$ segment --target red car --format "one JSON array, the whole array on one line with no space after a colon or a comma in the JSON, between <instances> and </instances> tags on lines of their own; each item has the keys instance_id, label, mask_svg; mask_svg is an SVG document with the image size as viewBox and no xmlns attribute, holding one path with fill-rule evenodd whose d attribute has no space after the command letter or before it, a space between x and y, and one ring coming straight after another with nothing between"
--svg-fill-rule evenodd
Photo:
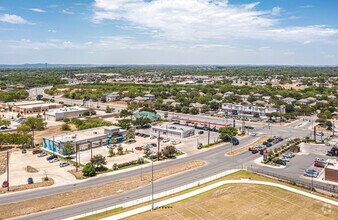
<instances>
[{"instance_id":1,"label":"red car","mask_svg":"<svg viewBox=\"0 0 338 220\"><path fill-rule=\"evenodd\" d=\"M38 149L34 150L31 152L34 154L40 154L42 151Z\"/></svg>"},{"instance_id":2,"label":"red car","mask_svg":"<svg viewBox=\"0 0 338 220\"><path fill-rule=\"evenodd\" d=\"M142 147L138 146L139 147L135 147L135 150L142 151Z\"/></svg>"},{"instance_id":3,"label":"red car","mask_svg":"<svg viewBox=\"0 0 338 220\"><path fill-rule=\"evenodd\" d=\"M3 181L2 186L2 188L7 188L9 185L8 181Z\"/></svg>"},{"instance_id":4,"label":"red car","mask_svg":"<svg viewBox=\"0 0 338 220\"><path fill-rule=\"evenodd\" d=\"M319 167L324 168L326 164L322 162L317 161L317 162L314 163L315 168L316 167Z\"/></svg>"},{"instance_id":5,"label":"red car","mask_svg":"<svg viewBox=\"0 0 338 220\"><path fill-rule=\"evenodd\" d=\"M253 153L251 154L255 154L259 152L256 148L253 148L251 152Z\"/></svg>"}]
</instances>

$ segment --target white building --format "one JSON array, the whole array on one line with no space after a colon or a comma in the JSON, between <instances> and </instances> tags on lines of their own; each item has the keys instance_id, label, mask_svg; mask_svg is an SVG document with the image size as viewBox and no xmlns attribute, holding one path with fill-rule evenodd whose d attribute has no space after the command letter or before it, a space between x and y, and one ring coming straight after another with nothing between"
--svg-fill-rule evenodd
<instances>
[{"instance_id":1,"label":"white building","mask_svg":"<svg viewBox=\"0 0 338 220\"><path fill-rule=\"evenodd\" d=\"M152 126L152 131L158 134L160 132L161 135L164 136L177 136L181 138L184 138L192 136L195 134L195 128L193 127L178 125L169 125L163 126L165 125L162 125L158 126Z\"/></svg>"},{"instance_id":2,"label":"white building","mask_svg":"<svg viewBox=\"0 0 338 220\"><path fill-rule=\"evenodd\" d=\"M284 114L285 112L285 108L283 107L280 108L264 107L252 105L243 105L228 103L223 103L222 106L222 110L226 112L228 115L237 114L248 114L253 115L257 114L261 116L264 116L269 113L273 113L276 112Z\"/></svg>"},{"instance_id":3,"label":"white building","mask_svg":"<svg viewBox=\"0 0 338 220\"><path fill-rule=\"evenodd\" d=\"M77 106L73 106L75 107L67 107L58 109L54 109L49 111L45 113L45 120L56 121L62 120L66 118L72 119L70 118L77 118L82 117L84 112L88 111L88 109L79 107Z\"/></svg>"}]
</instances>

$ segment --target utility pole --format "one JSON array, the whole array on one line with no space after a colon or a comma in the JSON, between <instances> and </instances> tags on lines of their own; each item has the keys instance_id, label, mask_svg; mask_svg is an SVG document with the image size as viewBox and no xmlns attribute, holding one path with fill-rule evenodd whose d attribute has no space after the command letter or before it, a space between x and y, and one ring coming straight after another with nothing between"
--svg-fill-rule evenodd
<instances>
[{"instance_id":1,"label":"utility pole","mask_svg":"<svg viewBox=\"0 0 338 220\"><path fill-rule=\"evenodd\" d=\"M316 142L316 124L313 129L314 129L314 142Z\"/></svg>"},{"instance_id":2,"label":"utility pole","mask_svg":"<svg viewBox=\"0 0 338 220\"><path fill-rule=\"evenodd\" d=\"M75 144L76 152L76 172L78 172L78 148L77 144Z\"/></svg>"},{"instance_id":3,"label":"utility pole","mask_svg":"<svg viewBox=\"0 0 338 220\"><path fill-rule=\"evenodd\" d=\"M53 156L54 154L55 148L54 135L53 138Z\"/></svg>"},{"instance_id":4,"label":"utility pole","mask_svg":"<svg viewBox=\"0 0 338 220\"><path fill-rule=\"evenodd\" d=\"M9 191L10 182L9 179L9 150L7 150L7 180L8 184L7 191Z\"/></svg>"},{"instance_id":5,"label":"utility pole","mask_svg":"<svg viewBox=\"0 0 338 220\"><path fill-rule=\"evenodd\" d=\"M159 161L159 157L160 147L160 141L161 143L160 136L160 131L159 129L158 138L158 144L157 157L157 161Z\"/></svg>"},{"instance_id":6,"label":"utility pole","mask_svg":"<svg viewBox=\"0 0 338 220\"><path fill-rule=\"evenodd\" d=\"M209 121L208 132L208 146L210 143L210 123Z\"/></svg>"},{"instance_id":7,"label":"utility pole","mask_svg":"<svg viewBox=\"0 0 338 220\"><path fill-rule=\"evenodd\" d=\"M151 184L152 198L152 210L154 210L154 186L153 179L154 181L153 170L153 158L152 161L152 173Z\"/></svg>"}]
</instances>

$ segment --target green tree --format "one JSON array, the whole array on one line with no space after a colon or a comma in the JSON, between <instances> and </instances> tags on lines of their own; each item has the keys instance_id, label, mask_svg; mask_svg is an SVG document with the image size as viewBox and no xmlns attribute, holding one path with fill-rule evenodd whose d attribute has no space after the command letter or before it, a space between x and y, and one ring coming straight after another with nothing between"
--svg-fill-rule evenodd
<instances>
[{"instance_id":1,"label":"green tree","mask_svg":"<svg viewBox=\"0 0 338 220\"><path fill-rule=\"evenodd\" d=\"M221 127L219 130L220 135L220 139L224 140L222 141L227 141L231 139L232 137L236 136L238 132L236 128L228 126L229 127Z\"/></svg>"},{"instance_id":2,"label":"green tree","mask_svg":"<svg viewBox=\"0 0 338 220\"><path fill-rule=\"evenodd\" d=\"M117 149L118 155L123 155L123 148L120 144Z\"/></svg>"},{"instance_id":3,"label":"green tree","mask_svg":"<svg viewBox=\"0 0 338 220\"><path fill-rule=\"evenodd\" d=\"M63 154L67 156L67 158L71 157L69 156L75 153L75 151L74 144L72 142L68 141L64 144L63 150Z\"/></svg>"},{"instance_id":4,"label":"green tree","mask_svg":"<svg viewBox=\"0 0 338 220\"><path fill-rule=\"evenodd\" d=\"M176 147L172 145L170 145L166 146L163 150L162 148L162 154L166 157L170 157L177 152L177 151Z\"/></svg>"},{"instance_id":5,"label":"green tree","mask_svg":"<svg viewBox=\"0 0 338 220\"><path fill-rule=\"evenodd\" d=\"M189 113L189 107L185 106L184 105L181 109L181 112L186 114Z\"/></svg>"},{"instance_id":6,"label":"green tree","mask_svg":"<svg viewBox=\"0 0 338 220\"><path fill-rule=\"evenodd\" d=\"M92 159L90 160L91 164L95 167L95 170L97 170L107 164L106 158L104 156L100 155L94 155Z\"/></svg>"},{"instance_id":7,"label":"green tree","mask_svg":"<svg viewBox=\"0 0 338 220\"><path fill-rule=\"evenodd\" d=\"M135 130L133 129L129 129L126 134L125 137L126 140L134 140L135 138Z\"/></svg>"},{"instance_id":8,"label":"green tree","mask_svg":"<svg viewBox=\"0 0 338 220\"><path fill-rule=\"evenodd\" d=\"M109 148L109 157L111 157L115 156L115 152L113 148Z\"/></svg>"},{"instance_id":9,"label":"green tree","mask_svg":"<svg viewBox=\"0 0 338 220\"><path fill-rule=\"evenodd\" d=\"M149 118L145 117L138 117L140 118L136 118L133 122L134 125L136 126L140 126L142 128L146 127L147 125L151 123L151 120Z\"/></svg>"},{"instance_id":10,"label":"green tree","mask_svg":"<svg viewBox=\"0 0 338 220\"><path fill-rule=\"evenodd\" d=\"M61 128L62 131L70 131L71 129L69 125L70 124L64 123Z\"/></svg>"},{"instance_id":11,"label":"green tree","mask_svg":"<svg viewBox=\"0 0 338 220\"><path fill-rule=\"evenodd\" d=\"M119 116L121 117L119 118L125 118L132 115L132 113L126 109L122 109L120 112Z\"/></svg>"},{"instance_id":12,"label":"green tree","mask_svg":"<svg viewBox=\"0 0 338 220\"><path fill-rule=\"evenodd\" d=\"M0 126L5 126L6 127L10 126L11 123L10 120L7 120L0 117Z\"/></svg>"},{"instance_id":13,"label":"green tree","mask_svg":"<svg viewBox=\"0 0 338 220\"><path fill-rule=\"evenodd\" d=\"M112 113L112 109L108 106L107 105L105 112L108 113Z\"/></svg>"},{"instance_id":14,"label":"green tree","mask_svg":"<svg viewBox=\"0 0 338 220\"><path fill-rule=\"evenodd\" d=\"M46 124L43 120L44 119L33 117L26 117L28 118L24 120L18 128L19 131L26 132L39 130L43 130L45 128Z\"/></svg>"},{"instance_id":15,"label":"green tree","mask_svg":"<svg viewBox=\"0 0 338 220\"><path fill-rule=\"evenodd\" d=\"M131 120L129 119L123 119L118 121L118 126L119 126L124 129L129 129L131 126Z\"/></svg>"},{"instance_id":16,"label":"green tree","mask_svg":"<svg viewBox=\"0 0 338 220\"><path fill-rule=\"evenodd\" d=\"M152 153L149 147L145 147L147 148L144 148L144 153L147 158L149 158Z\"/></svg>"},{"instance_id":17,"label":"green tree","mask_svg":"<svg viewBox=\"0 0 338 220\"><path fill-rule=\"evenodd\" d=\"M84 176L91 177L96 175L96 171L92 163L87 163L84 167L82 171L83 175Z\"/></svg>"}]
</instances>

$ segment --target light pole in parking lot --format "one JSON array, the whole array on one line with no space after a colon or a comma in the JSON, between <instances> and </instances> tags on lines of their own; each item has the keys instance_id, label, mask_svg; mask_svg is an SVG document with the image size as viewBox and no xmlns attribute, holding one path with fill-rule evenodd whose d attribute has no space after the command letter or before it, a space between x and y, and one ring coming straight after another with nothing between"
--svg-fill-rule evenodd
<instances>
[{"instance_id":1,"label":"light pole in parking lot","mask_svg":"<svg viewBox=\"0 0 338 220\"><path fill-rule=\"evenodd\" d=\"M151 186L152 200L152 210L154 210L154 184L153 180L154 182L153 167L153 158L151 159L152 163L152 173L151 182Z\"/></svg>"}]
</instances>

